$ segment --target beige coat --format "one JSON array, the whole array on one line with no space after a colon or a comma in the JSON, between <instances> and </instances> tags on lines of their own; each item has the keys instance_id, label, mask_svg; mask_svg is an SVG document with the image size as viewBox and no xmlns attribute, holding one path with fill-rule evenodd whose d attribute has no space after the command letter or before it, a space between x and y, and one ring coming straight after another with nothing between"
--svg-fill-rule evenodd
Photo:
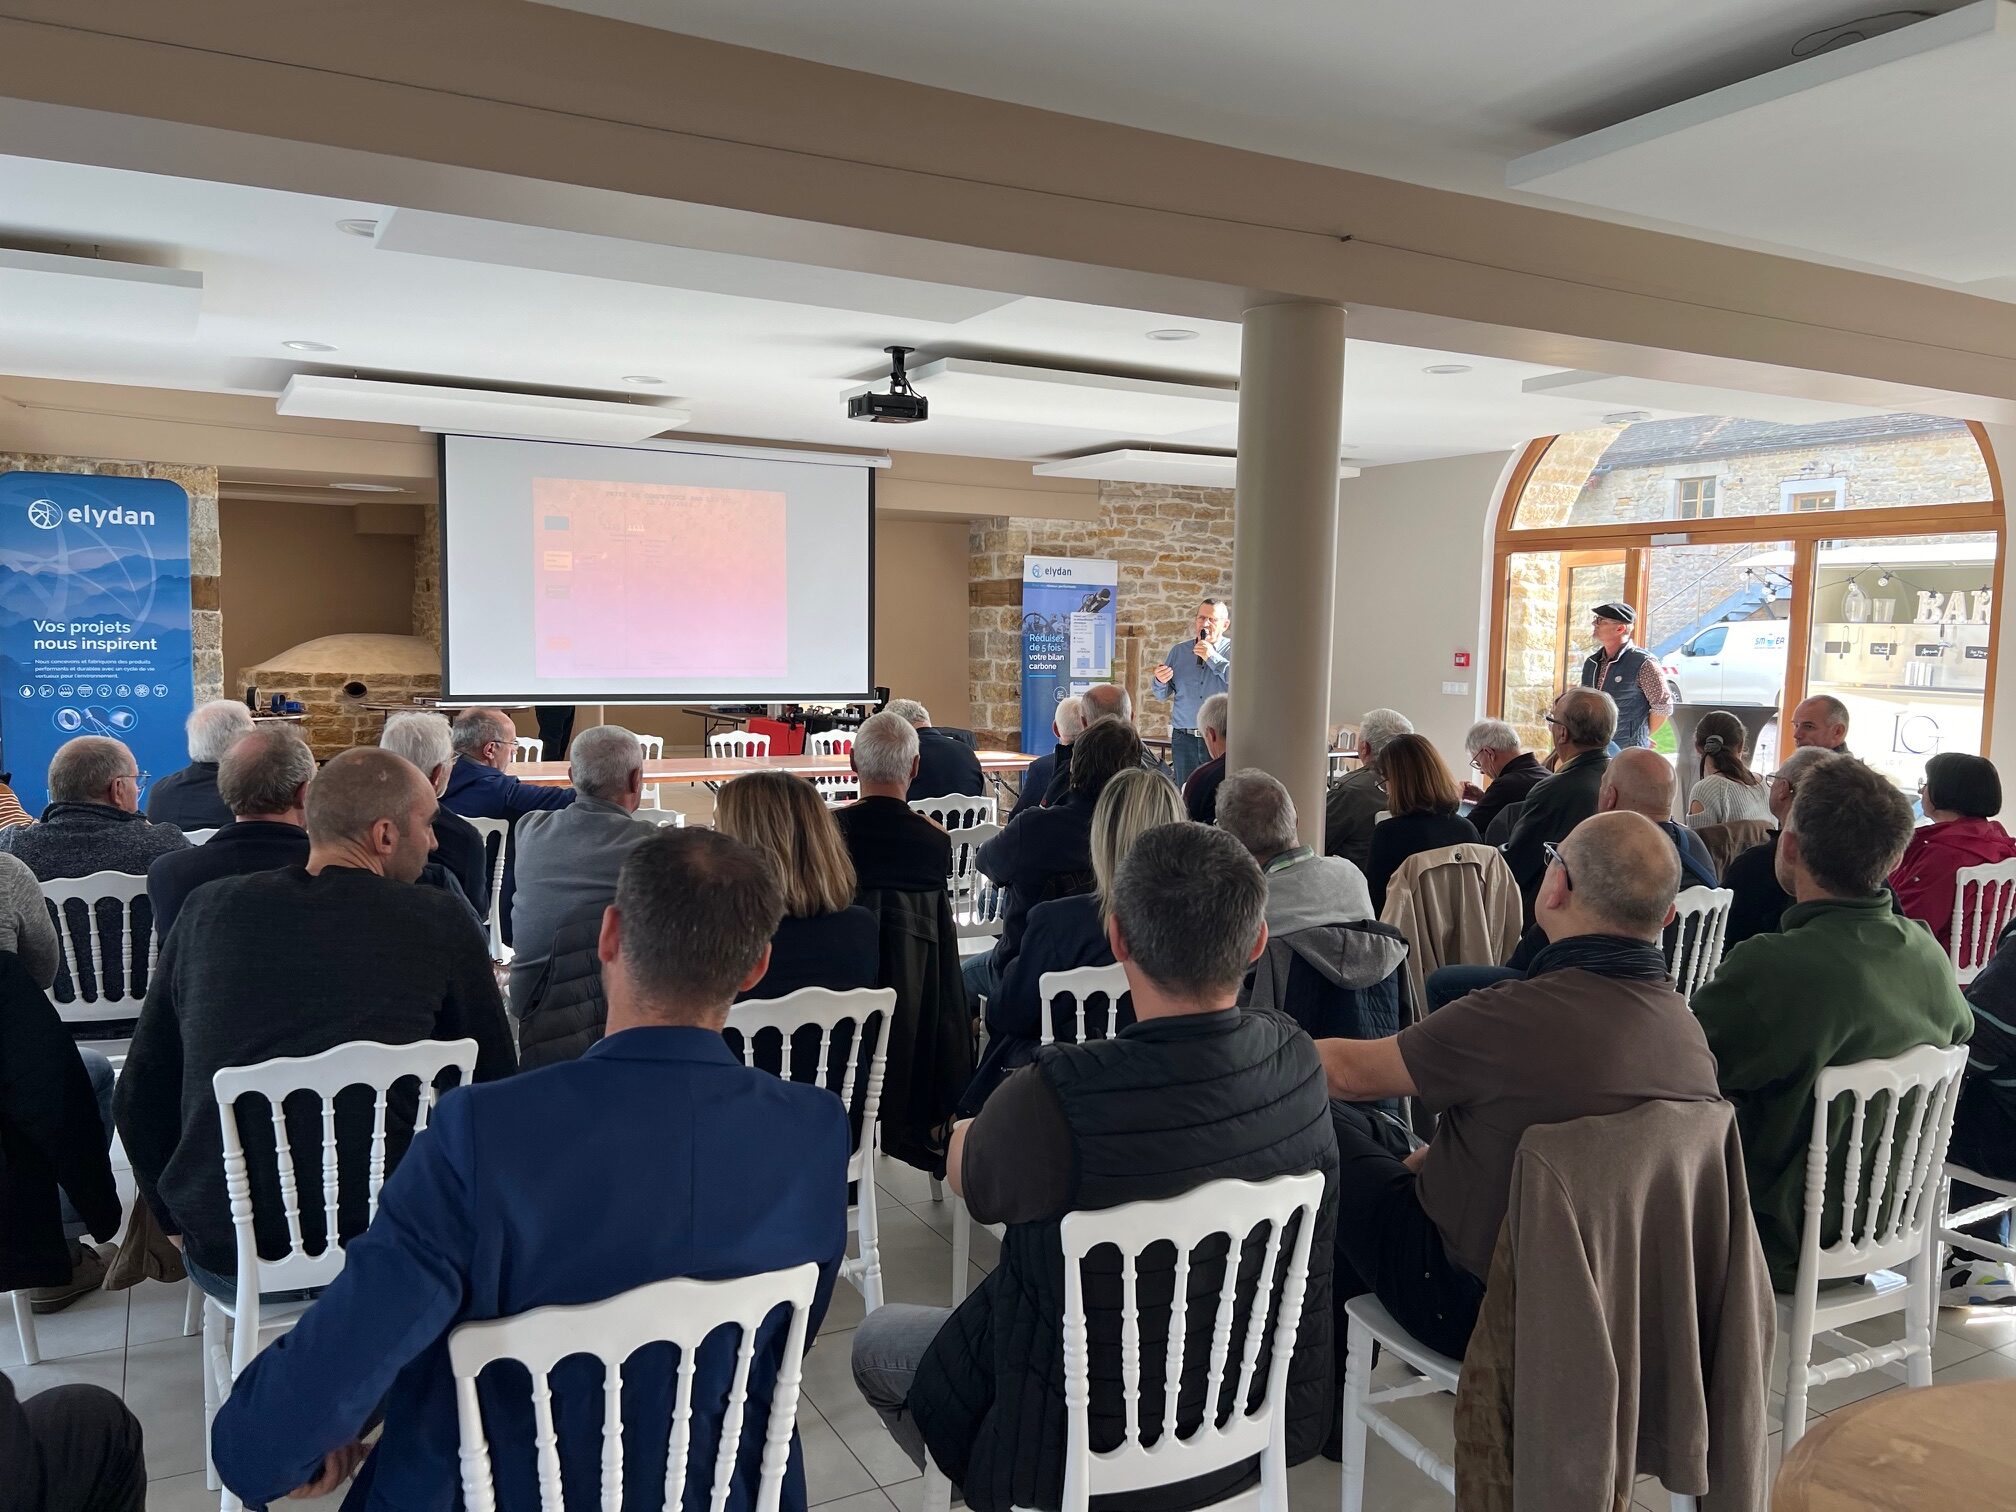
<instances>
[{"instance_id":1,"label":"beige coat","mask_svg":"<svg viewBox=\"0 0 2016 1512\"><path fill-rule=\"evenodd\" d=\"M1493 1258L1485 1302L1464 1363L1458 1399L1456 1468L1458 1512L1609 1512L1630 1507L1636 1475L1654 1474L1672 1491L1698 1496L1704 1512L1763 1512L1767 1487L1768 1380L1774 1328L1773 1296L1751 1214L1734 1109L1728 1102L1647 1102L1629 1112L1529 1129L1515 1158L1508 1211Z\"/></svg>"},{"instance_id":2,"label":"beige coat","mask_svg":"<svg viewBox=\"0 0 2016 1512\"><path fill-rule=\"evenodd\" d=\"M1381 922L1398 928L1410 943L1411 954L1407 976L1414 1022L1426 1015L1425 980L1429 973L1448 965L1501 965L1517 946L1522 924L1521 897L1511 872L1498 849L1487 845L1466 843L1416 854L1402 864L1389 881Z\"/></svg>"}]
</instances>

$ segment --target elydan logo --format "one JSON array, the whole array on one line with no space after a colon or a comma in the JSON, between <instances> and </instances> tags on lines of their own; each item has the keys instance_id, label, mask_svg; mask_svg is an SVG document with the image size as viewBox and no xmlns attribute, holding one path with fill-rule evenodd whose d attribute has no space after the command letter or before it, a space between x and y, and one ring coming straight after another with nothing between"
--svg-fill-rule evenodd
<instances>
[{"instance_id":1,"label":"elydan logo","mask_svg":"<svg viewBox=\"0 0 2016 1512\"><path fill-rule=\"evenodd\" d=\"M135 510L119 506L104 508L89 506L73 507L66 512L54 501L44 497L30 501L25 507L31 524L42 530L56 530L66 519L69 523L100 528L110 525L151 526L157 522L152 510Z\"/></svg>"}]
</instances>

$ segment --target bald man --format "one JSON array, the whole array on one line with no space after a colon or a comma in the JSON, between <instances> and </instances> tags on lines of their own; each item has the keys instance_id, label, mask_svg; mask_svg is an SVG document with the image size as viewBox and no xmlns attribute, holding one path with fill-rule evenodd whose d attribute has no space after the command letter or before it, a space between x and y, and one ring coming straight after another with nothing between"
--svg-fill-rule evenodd
<instances>
[{"instance_id":1,"label":"bald man","mask_svg":"<svg viewBox=\"0 0 2016 1512\"><path fill-rule=\"evenodd\" d=\"M410 763L390 751L360 747L332 758L310 782L304 810L310 850L304 865L211 881L188 895L150 983L115 1099L115 1117L139 1188L169 1235L181 1235L190 1276L210 1295L229 1301L235 1285L236 1246L224 1181L219 1114L209 1083L215 1070L281 1056L312 1056L349 1041L476 1040L478 1080L501 1078L516 1069L513 1045L483 935L466 908L439 889L415 886L433 847L434 786ZM320 1192L320 1116L305 1109L289 1123L298 1190ZM338 1138L348 1147L370 1138L369 1100L339 1109ZM363 1229L367 1217L361 1185L344 1196L339 1231L345 1238ZM274 1208L258 1226L262 1253L283 1253L288 1236ZM393 1102L392 1152L403 1152L413 1104ZM313 1250L325 1232L318 1204L301 1216Z\"/></svg>"},{"instance_id":2,"label":"bald man","mask_svg":"<svg viewBox=\"0 0 2016 1512\"><path fill-rule=\"evenodd\" d=\"M1718 887L1719 883L1711 854L1696 832L1672 820L1677 782L1675 771L1667 758L1649 748L1630 748L1610 760L1598 795L1597 812L1627 811L1637 813L1660 825L1680 855L1683 871L1682 886Z\"/></svg>"},{"instance_id":3,"label":"bald man","mask_svg":"<svg viewBox=\"0 0 2016 1512\"><path fill-rule=\"evenodd\" d=\"M1626 1111L1648 1100L1709 1101L1719 1097L1715 1060L1686 1001L1672 988L1659 944L1682 877L1677 853L1657 825L1640 814L1615 810L1583 820L1552 852L1538 890L1535 915L1549 942L1522 977L1472 992L1389 1039L1320 1041L1340 1150L1335 1302L1372 1291L1406 1329L1432 1348L1461 1359L1475 1321L1497 1233L1506 1211L1513 1158L1528 1127ZM1442 1113L1436 1137L1426 1149L1401 1159L1358 1103L1399 1096L1420 1097Z\"/></svg>"}]
</instances>

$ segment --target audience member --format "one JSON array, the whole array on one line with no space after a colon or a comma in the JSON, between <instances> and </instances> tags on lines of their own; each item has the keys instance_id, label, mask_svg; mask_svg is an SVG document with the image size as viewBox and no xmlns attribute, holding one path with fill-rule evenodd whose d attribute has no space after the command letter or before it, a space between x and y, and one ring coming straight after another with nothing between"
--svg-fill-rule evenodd
<instances>
[{"instance_id":1,"label":"audience member","mask_svg":"<svg viewBox=\"0 0 2016 1512\"><path fill-rule=\"evenodd\" d=\"M148 1484L141 1424L116 1393L96 1384L74 1383L50 1387L19 1401L12 1381L0 1373L0 1489L5 1498L0 1505L21 1512L143 1512Z\"/></svg>"},{"instance_id":2,"label":"audience member","mask_svg":"<svg viewBox=\"0 0 2016 1512\"><path fill-rule=\"evenodd\" d=\"M2016 842L1992 816L2002 810L2002 789L1995 766L1983 757L1957 752L1940 752L1927 760L1919 794L1928 824L1916 829L1890 879L1900 913L1925 923L1943 948L1950 948L1959 869L2016 859Z\"/></svg>"},{"instance_id":3,"label":"audience member","mask_svg":"<svg viewBox=\"0 0 2016 1512\"><path fill-rule=\"evenodd\" d=\"M1628 1110L1647 1100L1706 1101L1718 1097L1715 1063L1701 1030L1669 980L1658 940L1672 913L1681 870L1671 841L1641 815L1617 812L1587 818L1557 846L1549 842L1535 913L1550 942L1524 979L1505 981L1460 998L1392 1037L1367 1041L1325 1039L1318 1045L1328 1074L1340 1150L1337 1299L1373 1292L1403 1327L1431 1348L1461 1359L1476 1319L1497 1234L1506 1210L1513 1157L1527 1128ZM1402 1160L1371 1116L1345 1103L1417 1095L1440 1120L1432 1143Z\"/></svg>"},{"instance_id":4,"label":"audience member","mask_svg":"<svg viewBox=\"0 0 2016 1512\"><path fill-rule=\"evenodd\" d=\"M2016 947L2010 944L2016 921L2007 926L1980 975L1963 989L1974 1016L1968 1064L1953 1117L1948 1163L2004 1181L2016 1181ZM1986 1263L1980 1255L1956 1244L1952 1250L1944 1277L1942 1306L2009 1305L2016 1297L2007 1265ZM2006 1212L1960 1230L2008 1247L2011 1239L2011 1216ZM1950 1192L1950 1211L1993 1200L1999 1194L1956 1180Z\"/></svg>"},{"instance_id":5,"label":"audience member","mask_svg":"<svg viewBox=\"0 0 2016 1512\"><path fill-rule=\"evenodd\" d=\"M1388 812L1388 798L1380 767L1380 754L1394 739L1414 732L1410 721L1395 710L1380 708L1365 712L1360 719L1356 753L1362 765L1329 787L1326 797L1325 846L1328 854L1346 859L1363 871L1369 866L1373 829Z\"/></svg>"},{"instance_id":6,"label":"audience member","mask_svg":"<svg viewBox=\"0 0 2016 1512\"><path fill-rule=\"evenodd\" d=\"M1902 1054L1920 1045L1945 1046L1967 1040L1974 1024L1947 957L1927 932L1895 913L1883 884L1911 838L1911 804L1882 774L1856 761L1826 761L1803 774L1777 846L1776 867L1781 884L1794 899L1778 933L1757 935L1726 955L1715 976L1694 993L1693 1006L1719 1064L1722 1091L1737 1108L1753 1209L1775 1288L1788 1291L1797 1277L1816 1077L1827 1067ZM1837 1239L1843 1155L1849 1132L1843 1119L1832 1141L1822 1246Z\"/></svg>"},{"instance_id":7,"label":"audience member","mask_svg":"<svg viewBox=\"0 0 2016 1512\"><path fill-rule=\"evenodd\" d=\"M1030 911L1021 949L986 1002L987 1050L961 1103L962 1114L973 1115L1008 1073L1032 1061L1042 1037L1043 1006L1040 985L1044 973L1114 963L1106 928L1114 879L1119 866L1140 836L1152 829L1183 820L1183 804L1172 784L1157 774L1137 769L1121 772L1107 783L1093 808L1089 849L1094 891L1040 903ZM1101 1002L1092 1011L1113 1013L1109 1033L1134 1020L1131 1011Z\"/></svg>"},{"instance_id":8,"label":"audience member","mask_svg":"<svg viewBox=\"0 0 2016 1512\"><path fill-rule=\"evenodd\" d=\"M232 822L231 809L218 790L219 767L225 753L255 728L252 712L243 702L221 698L198 705L187 718L185 729L191 764L154 781L147 796L146 813L151 822L173 824L184 831L219 828Z\"/></svg>"},{"instance_id":9,"label":"audience member","mask_svg":"<svg viewBox=\"0 0 2016 1512\"><path fill-rule=\"evenodd\" d=\"M376 1219L349 1245L344 1270L292 1331L253 1359L218 1415L212 1441L220 1478L250 1506L268 1505L306 1485L325 1489L364 1453L358 1441L382 1417L383 1433L363 1463L350 1505L452 1506L457 1478L457 1406L447 1338L460 1324L597 1301L670 1277L720 1279L814 1263L821 1270L805 1337L818 1333L845 1248L849 1130L833 1096L742 1066L720 1036L731 999L758 982L782 907L774 868L730 838L704 829L661 829L628 852L599 941L608 998L608 1035L578 1059L491 1085L451 1091L385 1187ZM642 1349L623 1365L628 1505L664 1501L664 1450L677 1388L690 1385L698 1416L688 1503L712 1472L711 1408L727 1395L737 1352L707 1348L690 1381L679 1381L670 1349ZM604 1396L600 1363L576 1354L551 1372L562 1498L572 1507L598 1504ZM477 1389L491 1443L498 1505L538 1505L533 1406L522 1375L490 1371ZM785 1332L781 1311L760 1329L748 1378L752 1422L762 1421ZM764 1437L753 1427L741 1439L728 1505L752 1506ZM802 1456L793 1444L781 1498L783 1512L804 1512Z\"/></svg>"},{"instance_id":10,"label":"audience member","mask_svg":"<svg viewBox=\"0 0 2016 1512\"><path fill-rule=\"evenodd\" d=\"M969 745L934 728L928 709L915 699L892 699L883 712L894 714L911 724L919 734L919 767L905 796L908 801L950 796L982 796L986 790L986 780L976 753Z\"/></svg>"},{"instance_id":11,"label":"audience member","mask_svg":"<svg viewBox=\"0 0 2016 1512\"><path fill-rule=\"evenodd\" d=\"M46 990L54 983L59 962L59 943L49 909L34 873L17 857L0 852L0 952L14 954L39 987Z\"/></svg>"},{"instance_id":12,"label":"audience member","mask_svg":"<svg viewBox=\"0 0 2016 1512\"><path fill-rule=\"evenodd\" d=\"M487 917L491 899L491 872L483 836L468 820L444 805L437 806L432 826L437 845L432 858L456 883L479 916ZM444 793L455 770L456 760L449 721L444 715L424 710L394 714L386 720L378 744L409 761L427 777L438 796Z\"/></svg>"},{"instance_id":13,"label":"audience member","mask_svg":"<svg viewBox=\"0 0 2016 1512\"><path fill-rule=\"evenodd\" d=\"M1214 823L1218 793L1225 775L1229 710L1229 697L1221 692L1206 699L1198 712L1196 734L1201 741L1206 759L1193 766L1182 786L1182 799L1188 818L1196 823Z\"/></svg>"},{"instance_id":14,"label":"audience member","mask_svg":"<svg viewBox=\"0 0 2016 1512\"><path fill-rule=\"evenodd\" d=\"M854 1379L909 1457L922 1465L926 1449L974 1508L1058 1507L1064 1482L1063 1290L1058 1223L1066 1213L1176 1196L1215 1178L1258 1180L1315 1170L1327 1178L1312 1243L1307 1295L1286 1389L1284 1438L1291 1463L1318 1452L1334 1419L1330 1261L1335 1150L1319 1067L1309 1038L1278 1013L1234 1007L1242 974L1264 944L1264 883L1257 866L1230 836L1196 824L1168 824L1140 836L1113 880L1108 936L1132 990L1137 1021L1113 1038L1047 1048L999 1087L977 1119L955 1126L946 1178L979 1222L1007 1223L999 1264L955 1310L888 1303L867 1316L854 1334ZM1197 1259L1189 1272L1188 1337L1203 1340L1213 1326L1222 1260ZM1118 1261L1109 1254L1088 1285L1095 1336L1118 1337ZM1184 1486L1180 1505L1206 1505L1254 1483L1253 1460ZM1203 1414L1205 1350L1181 1363L1179 1433L1190 1434ZM1143 1294L1167 1296L1174 1255L1163 1245L1141 1261ZM1113 1448L1122 1433L1117 1411L1093 1414L1091 1451ZM1163 1364L1152 1344L1143 1373L1159 1381Z\"/></svg>"},{"instance_id":15,"label":"audience member","mask_svg":"<svg viewBox=\"0 0 2016 1512\"><path fill-rule=\"evenodd\" d=\"M1024 773L1016 801L1008 816L1010 821L1029 809L1042 806L1058 771L1068 771L1071 744L1085 725L1082 698L1068 695L1058 703L1053 718L1052 727L1057 743L1053 750L1036 758Z\"/></svg>"},{"instance_id":16,"label":"audience member","mask_svg":"<svg viewBox=\"0 0 2016 1512\"><path fill-rule=\"evenodd\" d=\"M1770 820L1771 813L1765 780L1746 764L1747 732L1737 716L1718 709L1701 717L1692 740L1697 763L1697 779L1689 795L1687 825L1694 829L1741 820Z\"/></svg>"},{"instance_id":17,"label":"audience member","mask_svg":"<svg viewBox=\"0 0 2016 1512\"><path fill-rule=\"evenodd\" d=\"M1486 719L1476 722L1466 734L1465 744L1472 767L1487 779L1489 786L1481 789L1467 781L1463 786L1463 797L1474 805L1466 816L1480 836L1488 837L1492 823L1509 807L1524 800L1533 787L1550 775L1537 757L1523 749L1517 731L1506 720Z\"/></svg>"},{"instance_id":18,"label":"audience member","mask_svg":"<svg viewBox=\"0 0 2016 1512\"><path fill-rule=\"evenodd\" d=\"M1721 884L1735 894L1725 925L1725 951L1759 934L1777 932L1783 912L1792 905L1792 898L1779 883L1776 868L1777 846L1802 776L1827 760L1832 753L1814 746L1795 749L1764 782L1769 810L1776 827L1765 841L1738 854L1725 870Z\"/></svg>"},{"instance_id":19,"label":"audience member","mask_svg":"<svg viewBox=\"0 0 2016 1512\"><path fill-rule=\"evenodd\" d=\"M315 758L292 726L282 724L253 730L232 746L217 765L216 789L233 816L208 842L158 856L148 869L148 893L157 933L165 939L187 897L197 888L215 879L305 864L311 847L304 822L307 791L316 770Z\"/></svg>"},{"instance_id":20,"label":"audience member","mask_svg":"<svg viewBox=\"0 0 2016 1512\"><path fill-rule=\"evenodd\" d=\"M514 1070L513 1048L483 940L462 909L435 889L415 887L432 845L433 790L414 766L390 753L363 747L332 758L310 784L305 816L311 848L305 866L219 879L189 896L152 977L114 1100L117 1122L138 1187L167 1235L182 1234L189 1274L210 1296L232 1297L237 1253L223 1173L220 1122L210 1078L220 1068L321 1052L352 1040L476 1039L478 1080L496 1079ZM303 1190L319 1189L320 1121L305 1107L288 1115L297 1181ZM287 1234L277 1209L261 1212L257 1238L262 1255L284 1254ZM364 1228L366 1209L360 1190L344 1203L338 1231L345 1239ZM369 1130L368 1103L338 1109L339 1127ZM318 1210L301 1215L315 1249L323 1232Z\"/></svg>"},{"instance_id":21,"label":"audience member","mask_svg":"<svg viewBox=\"0 0 2016 1512\"><path fill-rule=\"evenodd\" d=\"M1366 870L1374 910L1383 910L1388 883L1402 863L1414 855L1459 844L1480 842L1481 836L1469 820L1459 815L1460 793L1453 776L1431 741L1414 733L1394 738L1381 753L1379 767L1387 792L1388 817L1374 825Z\"/></svg>"},{"instance_id":22,"label":"audience member","mask_svg":"<svg viewBox=\"0 0 2016 1512\"><path fill-rule=\"evenodd\" d=\"M844 990L876 986L880 967L879 926L873 913L855 904L856 874L832 813L810 783L787 773L764 771L738 778L723 786L715 798L715 827L764 856L776 870L783 890L784 915L773 940L766 974L742 995L753 998L776 998L807 986Z\"/></svg>"},{"instance_id":23,"label":"audience member","mask_svg":"<svg viewBox=\"0 0 2016 1512\"><path fill-rule=\"evenodd\" d=\"M1544 846L1557 843L1585 819L1594 814L1610 758L1606 753L1616 729L1617 707L1609 695L1598 689L1577 687L1565 691L1555 699L1547 717L1559 763L1553 775L1530 789L1511 836L1502 848L1520 891L1528 923L1533 920L1535 898L1549 865Z\"/></svg>"},{"instance_id":24,"label":"audience member","mask_svg":"<svg viewBox=\"0 0 2016 1512\"><path fill-rule=\"evenodd\" d=\"M36 825L0 830L0 852L14 855L27 864L40 881L81 877L106 870L144 876L154 858L190 845L177 825L152 823L139 815L139 795L147 780L124 743L108 737L79 736L61 745L50 762L47 782L50 802Z\"/></svg>"},{"instance_id":25,"label":"audience member","mask_svg":"<svg viewBox=\"0 0 2016 1512\"><path fill-rule=\"evenodd\" d=\"M1230 775L1220 790L1217 827L1232 835L1260 865L1267 883L1265 920L1270 936L1280 937L1313 927L1369 921L1376 918L1363 872L1341 857L1320 855L1299 840L1297 812L1284 784L1257 768L1244 768Z\"/></svg>"},{"instance_id":26,"label":"audience member","mask_svg":"<svg viewBox=\"0 0 2016 1512\"><path fill-rule=\"evenodd\" d=\"M1089 686L1078 698L1084 727L1105 719L1111 719L1131 726L1133 710L1130 695L1117 684L1101 683ZM1042 805L1048 808L1061 803L1071 790L1070 757L1068 752L1060 751ZM1167 770L1143 743L1137 764L1148 770L1168 775Z\"/></svg>"},{"instance_id":27,"label":"audience member","mask_svg":"<svg viewBox=\"0 0 2016 1512\"><path fill-rule=\"evenodd\" d=\"M12 784L12 773L0 771L0 828L23 826L34 823L33 819L22 806Z\"/></svg>"},{"instance_id":28,"label":"audience member","mask_svg":"<svg viewBox=\"0 0 2016 1512\"><path fill-rule=\"evenodd\" d=\"M1070 790L1061 800L1026 814L981 847L974 858L977 869L1005 891L1001 910L1002 930L993 950L968 959L962 970L970 1000L990 996L1019 951L1027 914L1039 903L1091 890L1090 833L1093 809L1110 778L1140 765L1141 743L1132 726L1117 719L1102 719L1087 726L1075 743L1069 772Z\"/></svg>"},{"instance_id":29,"label":"audience member","mask_svg":"<svg viewBox=\"0 0 2016 1512\"><path fill-rule=\"evenodd\" d=\"M515 940L512 909L515 890L516 820L528 813L571 806L577 796L572 788L527 783L508 774L516 752L516 727L509 713L497 708L471 708L456 717L450 731L456 760L448 782L440 794L441 805L465 818L490 818L513 824L505 843L505 861L501 884L500 931L505 944Z\"/></svg>"},{"instance_id":30,"label":"audience member","mask_svg":"<svg viewBox=\"0 0 2016 1512\"><path fill-rule=\"evenodd\" d=\"M1204 739L1203 708L1209 698L1229 692L1231 644L1229 634L1230 602L1206 597L1197 611L1192 642L1178 642L1152 673L1152 696L1171 700L1171 743L1177 784L1188 794L1188 779L1208 758L1208 741ZM1207 824L1212 819L1208 812L1200 816L1193 812L1191 817Z\"/></svg>"},{"instance_id":31,"label":"audience member","mask_svg":"<svg viewBox=\"0 0 2016 1512\"><path fill-rule=\"evenodd\" d=\"M582 910L605 908L615 894L617 877L630 851L654 834L656 825L636 817L642 795L644 754L634 733L617 725L600 725L573 736L569 752L570 778L576 801L567 808L529 812L516 824L517 890L514 906L514 945L509 978L509 1001L513 1013L522 1017L551 956L555 934L562 924Z\"/></svg>"},{"instance_id":32,"label":"audience member","mask_svg":"<svg viewBox=\"0 0 2016 1512\"><path fill-rule=\"evenodd\" d=\"M884 889L911 891L942 887L951 870L951 842L943 828L910 808L906 796L920 766L919 733L901 717L884 711L865 720L856 732L850 760L858 780L860 798L832 814L854 867L857 892Z\"/></svg>"},{"instance_id":33,"label":"audience member","mask_svg":"<svg viewBox=\"0 0 2016 1512\"><path fill-rule=\"evenodd\" d=\"M1801 748L1816 747L1834 754L1850 754L1846 743L1850 724L1849 710L1841 700L1829 695L1816 695L1801 702L1793 711L1792 730L1795 746Z\"/></svg>"}]
</instances>

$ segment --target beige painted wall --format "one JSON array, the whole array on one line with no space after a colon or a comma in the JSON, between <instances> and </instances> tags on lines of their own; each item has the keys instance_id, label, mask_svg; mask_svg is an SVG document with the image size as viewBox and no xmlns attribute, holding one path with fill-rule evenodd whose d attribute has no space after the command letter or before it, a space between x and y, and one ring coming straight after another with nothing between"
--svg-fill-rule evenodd
<instances>
[{"instance_id":1,"label":"beige painted wall","mask_svg":"<svg viewBox=\"0 0 2016 1512\"><path fill-rule=\"evenodd\" d=\"M943 521L877 520L876 550L875 683L890 687L894 696L916 698L929 708L936 723L966 728L971 725L968 668L968 521Z\"/></svg>"}]
</instances>

